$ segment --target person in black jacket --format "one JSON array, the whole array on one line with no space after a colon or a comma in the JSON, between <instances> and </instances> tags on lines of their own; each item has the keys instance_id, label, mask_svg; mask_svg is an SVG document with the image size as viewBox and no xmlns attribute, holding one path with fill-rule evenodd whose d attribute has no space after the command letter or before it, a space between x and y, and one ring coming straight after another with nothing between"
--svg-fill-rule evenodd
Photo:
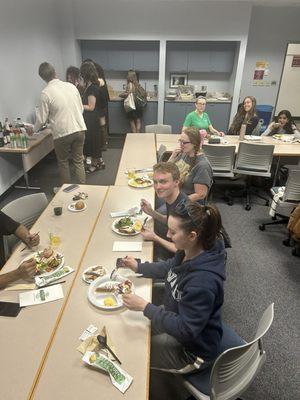
<instances>
[{"instance_id":1,"label":"person in black jacket","mask_svg":"<svg viewBox=\"0 0 300 400\"><path fill-rule=\"evenodd\" d=\"M176 373L187 373L200 368L205 368L211 364L219 354L222 335L221 308L223 303L223 283L225 279L225 261L226 255L223 241L217 237L221 227L221 218L218 210L212 205L204 206L197 203L182 203L177 206L175 210L171 212L168 221L168 236L174 243L178 250L173 258L163 262L151 263L137 263L133 257L123 257L123 265L148 278L165 278L165 297L163 306L157 306L134 294L123 295L123 304L131 310L143 311L144 315L151 320L152 326L151 361L151 368Z\"/></svg>"},{"instance_id":2,"label":"person in black jacket","mask_svg":"<svg viewBox=\"0 0 300 400\"><path fill-rule=\"evenodd\" d=\"M238 110L235 116L227 134L230 135L239 135L242 125L245 124L246 126L245 134L250 136L257 126L259 121L259 118L256 112L256 98L252 96L248 96L244 98L243 103L239 104Z\"/></svg>"}]
</instances>

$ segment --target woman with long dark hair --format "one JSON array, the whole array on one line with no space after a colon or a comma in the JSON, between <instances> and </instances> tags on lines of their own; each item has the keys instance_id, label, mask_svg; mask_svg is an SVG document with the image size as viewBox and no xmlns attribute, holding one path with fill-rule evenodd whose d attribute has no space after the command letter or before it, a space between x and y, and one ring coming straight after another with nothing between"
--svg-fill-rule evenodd
<instances>
[{"instance_id":1,"label":"woman with long dark hair","mask_svg":"<svg viewBox=\"0 0 300 400\"><path fill-rule=\"evenodd\" d=\"M84 156L91 159L90 165L87 165L87 172L90 173L100 169L104 169L105 165L102 157L103 137L101 129L100 120L104 115L104 109L103 105L105 101L103 94L100 90L99 86L98 75L95 66L89 62L84 62L80 68L80 73L83 79L85 87L82 96L84 111L84 117L87 128L86 137L84 148Z\"/></svg>"},{"instance_id":2,"label":"woman with long dark hair","mask_svg":"<svg viewBox=\"0 0 300 400\"><path fill-rule=\"evenodd\" d=\"M188 195L190 201L204 201L208 194L213 181L213 173L212 168L208 160L200 148L200 137L199 130L193 127L189 127L182 132L179 139L179 147L174 150L169 160L175 163L179 169L180 173L181 189L184 192Z\"/></svg>"},{"instance_id":3,"label":"woman with long dark hair","mask_svg":"<svg viewBox=\"0 0 300 400\"><path fill-rule=\"evenodd\" d=\"M263 132L261 136L272 136L276 134L285 134L290 135L294 134L295 138L300 138L300 133L294 121L293 121L291 113L287 110L281 110L276 118L275 116L274 119L269 125L267 129Z\"/></svg>"},{"instance_id":4,"label":"woman with long dark hair","mask_svg":"<svg viewBox=\"0 0 300 400\"><path fill-rule=\"evenodd\" d=\"M222 224L220 214L216 207L211 205L203 206L196 203L180 203L170 214L168 221L168 236L174 243L177 249L174 258L164 261L153 263L139 263L132 257L124 257L123 265L146 278L165 279L165 293L163 305L159 306L155 305L135 294L129 294L123 295L124 305L131 310L143 312L144 316L151 320L152 333L151 350L151 369L183 374L208 367L220 353L220 346L222 334L221 310L224 296L223 285L225 278L225 255L224 242L218 237ZM160 393L155 393L162 388L154 380L160 377L155 374L151 380L151 399L160 399ZM180 390L176 399L183 395Z\"/></svg>"},{"instance_id":5,"label":"woman with long dark hair","mask_svg":"<svg viewBox=\"0 0 300 400\"><path fill-rule=\"evenodd\" d=\"M243 102L239 107L238 111L233 120L228 132L228 135L239 135L241 130L242 125L246 125L246 130L244 134L251 135L253 131L256 127L259 121L259 117L257 116L256 109L256 101L255 97L251 96L246 96Z\"/></svg>"}]
</instances>

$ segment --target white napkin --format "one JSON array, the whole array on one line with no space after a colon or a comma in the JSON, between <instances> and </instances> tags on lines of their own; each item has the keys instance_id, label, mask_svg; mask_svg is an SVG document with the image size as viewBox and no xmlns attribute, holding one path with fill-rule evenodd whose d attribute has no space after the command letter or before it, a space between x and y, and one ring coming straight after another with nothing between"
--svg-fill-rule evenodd
<instances>
[{"instance_id":1,"label":"white napkin","mask_svg":"<svg viewBox=\"0 0 300 400\"><path fill-rule=\"evenodd\" d=\"M134 207L133 207L128 210L126 210L115 212L111 212L110 215L113 218L127 216L132 216L135 214L133 213L138 213L140 211L140 207L136 207L138 206Z\"/></svg>"},{"instance_id":2,"label":"white napkin","mask_svg":"<svg viewBox=\"0 0 300 400\"><path fill-rule=\"evenodd\" d=\"M22 293L19 294L19 299L20 307L32 305L42 304L48 302L63 298L64 297L62 287L61 285L54 285L54 286L42 288L43 289L34 290Z\"/></svg>"},{"instance_id":3,"label":"white napkin","mask_svg":"<svg viewBox=\"0 0 300 400\"><path fill-rule=\"evenodd\" d=\"M113 243L113 252L141 252L142 250L142 246L143 242L129 242L121 241L117 241Z\"/></svg>"}]
</instances>

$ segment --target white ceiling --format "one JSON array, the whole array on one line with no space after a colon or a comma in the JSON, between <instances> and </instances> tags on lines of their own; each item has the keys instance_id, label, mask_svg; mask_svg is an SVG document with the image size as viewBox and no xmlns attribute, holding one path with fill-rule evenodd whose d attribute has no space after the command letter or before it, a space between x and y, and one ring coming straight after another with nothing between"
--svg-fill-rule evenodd
<instances>
[{"instance_id":1,"label":"white ceiling","mask_svg":"<svg viewBox=\"0 0 300 400\"><path fill-rule=\"evenodd\" d=\"M278 6L282 7L287 6L300 6L300 0L155 0L153 1L174 2L191 2L198 3L196 2L203 3L241 3L241 2L250 4L254 5L269 6ZM128 0L122 0L125 1L130 1ZM150 0L146 0L147 2Z\"/></svg>"}]
</instances>

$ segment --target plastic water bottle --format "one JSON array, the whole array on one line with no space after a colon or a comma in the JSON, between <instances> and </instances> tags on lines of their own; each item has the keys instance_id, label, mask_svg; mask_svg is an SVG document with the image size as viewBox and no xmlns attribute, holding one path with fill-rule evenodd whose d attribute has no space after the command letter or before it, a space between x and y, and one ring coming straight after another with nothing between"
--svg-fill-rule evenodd
<instances>
[{"instance_id":1,"label":"plastic water bottle","mask_svg":"<svg viewBox=\"0 0 300 400\"><path fill-rule=\"evenodd\" d=\"M241 127L239 136L239 140L242 141L245 139L246 129L247 125L246 127L246 124L242 124Z\"/></svg>"}]
</instances>

